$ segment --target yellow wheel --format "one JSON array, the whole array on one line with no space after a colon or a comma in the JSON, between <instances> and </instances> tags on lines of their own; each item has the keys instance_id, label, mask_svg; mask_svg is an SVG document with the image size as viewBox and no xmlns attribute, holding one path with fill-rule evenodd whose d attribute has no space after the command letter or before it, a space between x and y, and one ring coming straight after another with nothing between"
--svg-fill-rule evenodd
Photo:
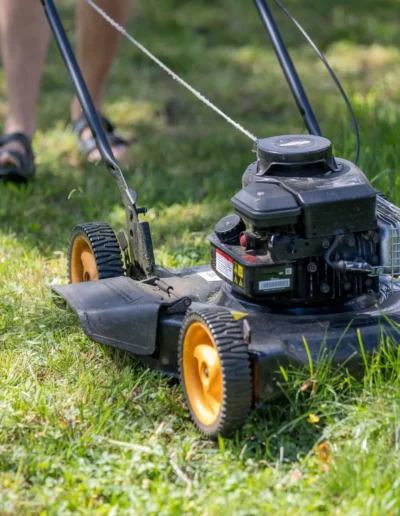
<instances>
[{"instance_id":1,"label":"yellow wheel","mask_svg":"<svg viewBox=\"0 0 400 516\"><path fill-rule=\"evenodd\" d=\"M183 323L180 337L179 350L179 362L181 383L187 404L193 420L197 427L209 437L227 436L242 426L251 406L252 387L249 355L243 338L241 325L232 316L228 310L218 307L212 307L197 311L191 311L186 317Z\"/></svg>"},{"instance_id":2,"label":"yellow wheel","mask_svg":"<svg viewBox=\"0 0 400 516\"><path fill-rule=\"evenodd\" d=\"M71 234L68 257L69 273L69 277L70 283L78 283L102 279L124 275L124 270L122 261L120 248L116 237L111 227L104 223L89 223L76 226L73 230Z\"/></svg>"}]
</instances>

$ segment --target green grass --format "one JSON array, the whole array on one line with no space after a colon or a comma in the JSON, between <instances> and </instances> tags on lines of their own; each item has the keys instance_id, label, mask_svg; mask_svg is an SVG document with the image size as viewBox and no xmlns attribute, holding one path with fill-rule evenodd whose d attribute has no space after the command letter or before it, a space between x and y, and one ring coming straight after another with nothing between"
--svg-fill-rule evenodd
<instances>
[{"instance_id":1,"label":"green grass","mask_svg":"<svg viewBox=\"0 0 400 516\"><path fill-rule=\"evenodd\" d=\"M38 159L37 180L26 188L0 187L0 514L175 514L206 515L307 514L400 515L400 488L399 473L400 355L389 347L369 361L365 379L356 380L343 371L334 373L325 365L316 366L312 377L310 371L284 371L283 399L252 414L242 432L233 439L212 443L203 438L190 423L179 387L118 352L94 344L84 336L74 316L53 307L49 285L66 281L66 252L69 232L76 223L104 219L117 229L125 223L118 192L103 167L81 163L72 135L66 127L72 89L53 43L43 82L43 93L38 107L39 130L34 144ZM126 172L128 183L139 191L140 204L149 207L157 260L166 266L185 266L206 261L209 252L205 237L219 218L229 210L229 198L240 187L241 175L253 157L250 142L177 85L129 44L124 42L109 84L106 111L125 133L135 138ZM130 30L159 57L258 137L303 131L302 123L251 2L232 0L194 2L149 0L137 3ZM321 46L347 89L360 123L362 142L361 168L394 201L399 202L400 135L400 39L397 0L314 2L286 2ZM283 31L326 135L334 141L337 154L351 158L354 154L354 138L342 102L322 67L293 27L279 14ZM72 30L72 0L60 2L68 30ZM0 114L6 111L4 73L0 77Z\"/></svg>"}]
</instances>

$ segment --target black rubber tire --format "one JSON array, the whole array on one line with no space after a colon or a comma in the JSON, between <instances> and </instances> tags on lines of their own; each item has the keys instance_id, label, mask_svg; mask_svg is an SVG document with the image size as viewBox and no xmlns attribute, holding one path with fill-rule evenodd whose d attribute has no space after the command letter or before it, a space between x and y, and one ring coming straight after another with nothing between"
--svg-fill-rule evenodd
<instances>
[{"instance_id":1,"label":"black rubber tire","mask_svg":"<svg viewBox=\"0 0 400 516\"><path fill-rule=\"evenodd\" d=\"M99 279L103 279L122 276L125 274L120 247L116 236L113 230L107 223L101 222L93 222L80 224L74 227L71 233L70 237L68 255L68 274L70 284L71 282L71 254L74 241L79 237L83 237L88 243L93 253L98 271L99 275Z\"/></svg>"},{"instance_id":2,"label":"black rubber tire","mask_svg":"<svg viewBox=\"0 0 400 516\"><path fill-rule=\"evenodd\" d=\"M197 428L209 438L215 439L219 436L228 437L234 432L242 427L248 415L252 405L252 379L250 358L246 344L243 338L242 326L232 315L228 310L218 307L189 311L183 322L180 333L178 349L178 361L181 385L184 393L186 404ZM183 349L186 332L193 322L199 322L205 324L211 332L220 358L222 373L223 393L221 410L218 418L215 423L209 426L204 425L197 417L190 403L185 383L183 367Z\"/></svg>"}]
</instances>

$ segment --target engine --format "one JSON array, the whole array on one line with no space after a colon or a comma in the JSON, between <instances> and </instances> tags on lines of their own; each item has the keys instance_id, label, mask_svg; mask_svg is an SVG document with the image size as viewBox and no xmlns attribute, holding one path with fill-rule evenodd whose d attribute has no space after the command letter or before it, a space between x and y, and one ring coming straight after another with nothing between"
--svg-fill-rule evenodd
<instances>
[{"instance_id":1,"label":"engine","mask_svg":"<svg viewBox=\"0 0 400 516\"><path fill-rule=\"evenodd\" d=\"M243 188L231 199L235 214L226 216L216 224L214 233L208 237L211 244L211 263L215 272L231 285L236 294L274 305L291 306L343 304L358 297L379 292L379 274L400 274L400 210L388 202L371 185L361 170L351 162L333 156L331 142L323 137L289 135L258 140L256 146L257 160L248 167L243 176Z\"/></svg>"}]
</instances>

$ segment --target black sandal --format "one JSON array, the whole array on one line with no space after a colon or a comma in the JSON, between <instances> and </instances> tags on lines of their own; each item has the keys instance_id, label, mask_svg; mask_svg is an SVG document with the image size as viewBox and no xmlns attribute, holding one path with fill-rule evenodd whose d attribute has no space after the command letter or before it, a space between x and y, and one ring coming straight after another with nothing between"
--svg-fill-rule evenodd
<instances>
[{"instance_id":1,"label":"black sandal","mask_svg":"<svg viewBox=\"0 0 400 516\"><path fill-rule=\"evenodd\" d=\"M83 113L80 117L72 122L72 129L77 135L80 147L86 158L97 148L96 140L93 136L83 139L82 134L85 129L89 127L88 121ZM105 131L108 140L111 146L114 147L120 145L128 146L129 142L115 133L115 127L104 115L99 114L100 121Z\"/></svg>"},{"instance_id":2,"label":"black sandal","mask_svg":"<svg viewBox=\"0 0 400 516\"><path fill-rule=\"evenodd\" d=\"M34 177L35 169L34 156L29 138L24 133L14 133L8 134L0 138L0 156L6 154L15 160L15 163L10 160L10 163L4 164L0 164L0 178L6 181L21 182L26 182ZM25 154L21 152L12 150L1 149L1 147L12 141L17 141L22 144L25 150Z\"/></svg>"}]
</instances>

